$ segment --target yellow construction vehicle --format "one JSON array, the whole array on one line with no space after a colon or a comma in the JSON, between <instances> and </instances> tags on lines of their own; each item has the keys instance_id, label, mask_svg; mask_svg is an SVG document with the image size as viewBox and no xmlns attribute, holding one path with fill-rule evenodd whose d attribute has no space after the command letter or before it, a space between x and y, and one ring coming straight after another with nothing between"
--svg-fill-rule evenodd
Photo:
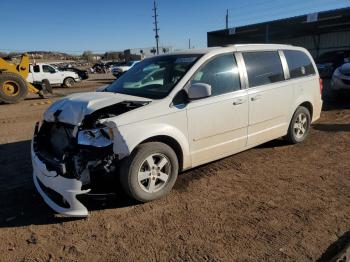
<instances>
[{"instance_id":1,"label":"yellow construction vehicle","mask_svg":"<svg viewBox=\"0 0 350 262\"><path fill-rule=\"evenodd\" d=\"M22 100L26 97L28 92L36 94L43 98L45 92L52 92L51 88L47 82L45 82L41 85L35 86L26 81L29 73L29 57L27 54L23 54L20 61L19 65L12 64L0 58L0 101L6 103L16 103Z\"/></svg>"}]
</instances>

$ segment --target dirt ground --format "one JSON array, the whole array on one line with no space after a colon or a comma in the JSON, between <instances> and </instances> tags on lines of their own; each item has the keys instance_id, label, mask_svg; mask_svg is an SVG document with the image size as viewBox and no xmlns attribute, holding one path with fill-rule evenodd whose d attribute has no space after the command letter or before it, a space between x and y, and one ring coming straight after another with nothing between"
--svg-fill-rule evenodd
<instances>
[{"instance_id":1,"label":"dirt ground","mask_svg":"<svg viewBox=\"0 0 350 262\"><path fill-rule=\"evenodd\" d=\"M34 95L17 105L0 105L0 261L189 261L327 261L339 247L350 242L350 97L337 100L326 92L324 109L321 119L313 125L308 140L300 145L288 145L279 139L239 154L211 163L181 174L172 193L165 198L151 203L139 204L132 201L122 193L86 200L91 213L88 219L68 219L54 214L35 191L31 178L30 142L35 122L40 120L45 109L60 96L71 92L92 90L111 81L113 77L97 75L93 79L80 84L78 88L65 89L59 88L54 90L60 94L48 99L39 100Z\"/></svg>"}]
</instances>

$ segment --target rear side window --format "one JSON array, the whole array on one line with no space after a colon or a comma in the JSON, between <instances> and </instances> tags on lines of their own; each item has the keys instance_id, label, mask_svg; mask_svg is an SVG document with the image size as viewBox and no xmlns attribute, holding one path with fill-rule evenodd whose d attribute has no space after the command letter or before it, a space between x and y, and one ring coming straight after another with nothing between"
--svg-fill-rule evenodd
<instances>
[{"instance_id":1,"label":"rear side window","mask_svg":"<svg viewBox=\"0 0 350 262\"><path fill-rule=\"evenodd\" d=\"M249 52L243 53L243 56L247 70L249 85L249 87L254 87L262 85L269 84L285 80L284 79L284 75L282 66L281 61L279 55L277 51L262 51L260 52Z\"/></svg>"},{"instance_id":2,"label":"rear side window","mask_svg":"<svg viewBox=\"0 0 350 262\"><path fill-rule=\"evenodd\" d=\"M195 73L192 79L191 83L205 83L211 85L212 91L212 96L219 95L235 91L240 90L240 83L239 74L236 62L234 55L230 53L218 56L213 59L206 64L199 70Z\"/></svg>"},{"instance_id":3,"label":"rear side window","mask_svg":"<svg viewBox=\"0 0 350 262\"><path fill-rule=\"evenodd\" d=\"M303 52L295 50L283 50L284 54L286 58L290 73L290 78L295 78L310 75L315 74L315 70L312 63L307 55Z\"/></svg>"}]
</instances>

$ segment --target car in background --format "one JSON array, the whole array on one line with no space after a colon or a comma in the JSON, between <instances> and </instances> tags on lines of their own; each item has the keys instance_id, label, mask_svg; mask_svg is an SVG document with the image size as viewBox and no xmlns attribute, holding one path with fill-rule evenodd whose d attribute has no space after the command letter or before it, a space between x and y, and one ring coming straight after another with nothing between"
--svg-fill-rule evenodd
<instances>
[{"instance_id":1,"label":"car in background","mask_svg":"<svg viewBox=\"0 0 350 262\"><path fill-rule=\"evenodd\" d=\"M316 63L316 64L320 77L324 79L325 78L331 78L334 71L333 63Z\"/></svg>"},{"instance_id":2,"label":"car in background","mask_svg":"<svg viewBox=\"0 0 350 262\"><path fill-rule=\"evenodd\" d=\"M135 60L137 61L130 61L125 64L126 65L119 66L112 68L112 71L111 69L113 75L117 78L119 77L126 72L135 65L140 62L140 61Z\"/></svg>"},{"instance_id":3,"label":"car in background","mask_svg":"<svg viewBox=\"0 0 350 262\"><path fill-rule=\"evenodd\" d=\"M335 70L339 67L344 63L346 59L350 57L350 51L348 50L338 50L336 51L326 52L316 59L316 65L319 72L320 77L323 78L331 78Z\"/></svg>"},{"instance_id":4,"label":"car in background","mask_svg":"<svg viewBox=\"0 0 350 262\"><path fill-rule=\"evenodd\" d=\"M332 90L336 92L345 91L347 90L350 91L350 62L348 62L337 68L334 72L332 78L331 86Z\"/></svg>"},{"instance_id":5,"label":"car in background","mask_svg":"<svg viewBox=\"0 0 350 262\"><path fill-rule=\"evenodd\" d=\"M73 86L76 82L80 82L81 80L77 73L69 71L62 71L58 70L55 66L47 64L41 63L37 63L35 64L30 64L30 71L28 75L27 80L29 83L35 84L39 84L43 83L44 80L49 82L50 85L60 85L68 88Z\"/></svg>"},{"instance_id":6,"label":"car in background","mask_svg":"<svg viewBox=\"0 0 350 262\"><path fill-rule=\"evenodd\" d=\"M109 69L109 70L113 70L111 69L115 67L123 66L127 63L123 61L118 61L120 62L108 62L106 63L106 67L110 68Z\"/></svg>"},{"instance_id":7,"label":"car in background","mask_svg":"<svg viewBox=\"0 0 350 262\"><path fill-rule=\"evenodd\" d=\"M79 76L81 80L85 80L89 78L88 72L87 70L83 70L73 67L60 67L59 70L62 71L68 71L75 72Z\"/></svg>"},{"instance_id":8,"label":"car in background","mask_svg":"<svg viewBox=\"0 0 350 262\"><path fill-rule=\"evenodd\" d=\"M109 72L109 70L108 65L107 67L105 63L97 63L95 64L90 68L90 72L93 73L105 73Z\"/></svg>"}]
</instances>

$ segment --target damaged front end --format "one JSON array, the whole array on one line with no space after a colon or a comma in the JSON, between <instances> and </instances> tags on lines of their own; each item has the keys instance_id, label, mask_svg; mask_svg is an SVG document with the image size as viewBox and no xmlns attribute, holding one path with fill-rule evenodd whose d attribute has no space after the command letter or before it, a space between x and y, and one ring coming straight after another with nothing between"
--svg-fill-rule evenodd
<instances>
[{"instance_id":1,"label":"damaged front end","mask_svg":"<svg viewBox=\"0 0 350 262\"><path fill-rule=\"evenodd\" d=\"M64 215L80 217L88 216L88 209L78 200L77 196L88 193L93 193L110 192L115 189L119 157L113 151L114 138L113 129L102 124L100 120L115 116L126 112L146 104L145 103L124 102L100 109L84 117L82 121L79 125L75 125L59 122L60 110L55 111L55 122L43 121L41 124L37 123L35 129L32 145L33 178L36 187L46 203L55 211Z\"/></svg>"}]
</instances>

